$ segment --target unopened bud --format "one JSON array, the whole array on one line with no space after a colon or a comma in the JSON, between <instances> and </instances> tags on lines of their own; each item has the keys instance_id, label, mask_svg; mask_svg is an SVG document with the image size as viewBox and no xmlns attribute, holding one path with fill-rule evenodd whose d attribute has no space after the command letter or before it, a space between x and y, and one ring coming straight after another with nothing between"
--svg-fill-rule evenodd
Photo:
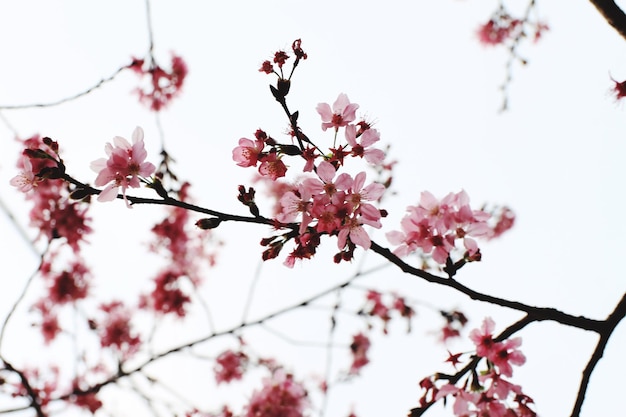
<instances>
[{"instance_id":1,"label":"unopened bud","mask_svg":"<svg viewBox=\"0 0 626 417\"><path fill-rule=\"evenodd\" d=\"M213 229L219 226L219 225L222 221L222 219L218 217L215 217L211 218L204 218L199 220L194 224L201 229L206 230Z\"/></svg>"}]
</instances>

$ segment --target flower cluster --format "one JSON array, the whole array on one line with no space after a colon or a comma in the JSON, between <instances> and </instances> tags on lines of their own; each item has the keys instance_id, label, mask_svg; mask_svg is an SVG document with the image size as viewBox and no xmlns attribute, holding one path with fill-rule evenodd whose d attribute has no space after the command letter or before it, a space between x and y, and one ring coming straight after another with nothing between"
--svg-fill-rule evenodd
<instances>
[{"instance_id":1,"label":"flower cluster","mask_svg":"<svg viewBox=\"0 0 626 417\"><path fill-rule=\"evenodd\" d=\"M370 203L379 199L385 191L383 184L373 183L365 186L366 174L362 171L353 178L349 174L344 173L337 176L337 170L330 162L322 161L317 168L317 178L307 178L291 191L286 192L280 200L282 211L277 215L277 220L282 223L291 223L301 216L299 232L301 238L313 233L320 235L324 233L338 236L338 249L343 250L350 245L357 245L367 250L372 245L369 237L363 226L368 225L376 228L380 228L381 211ZM287 265L292 266L295 258L308 258L313 253L305 253L294 252L287 258Z\"/></svg>"},{"instance_id":2,"label":"flower cluster","mask_svg":"<svg viewBox=\"0 0 626 417\"><path fill-rule=\"evenodd\" d=\"M262 176L266 176L274 181L279 178L284 177L287 171L287 167L282 160L282 155L294 152L298 153L299 151L291 145L282 146L277 144L275 140L267 135L263 130L259 129L255 132L255 141L245 138L241 138L237 147L232 150L232 159L241 167L255 167L259 165L258 171ZM264 151L267 144L270 150Z\"/></svg>"},{"instance_id":3,"label":"flower cluster","mask_svg":"<svg viewBox=\"0 0 626 417\"><path fill-rule=\"evenodd\" d=\"M149 86L144 88L138 88L136 91L139 96L140 101L145 104L153 111L159 111L166 107L172 99L176 97L180 92L188 71L187 65L181 57L172 54L171 65L171 71L169 72L157 65L153 63L147 65L143 59L134 58L129 68L141 77L148 79Z\"/></svg>"},{"instance_id":4,"label":"flower cluster","mask_svg":"<svg viewBox=\"0 0 626 417\"><path fill-rule=\"evenodd\" d=\"M219 355L216 360L216 364L214 370L217 383L228 383L232 381L241 379L245 370L248 360L247 355L241 351L235 352L231 350L227 350Z\"/></svg>"},{"instance_id":5,"label":"flower cluster","mask_svg":"<svg viewBox=\"0 0 626 417\"><path fill-rule=\"evenodd\" d=\"M445 343L449 340L460 336L460 331L464 328L468 321L464 313L456 310L451 311L447 311L441 310L440 313L445 320L445 323L441 330L440 336L440 340Z\"/></svg>"},{"instance_id":6,"label":"flower cluster","mask_svg":"<svg viewBox=\"0 0 626 417\"><path fill-rule=\"evenodd\" d=\"M258 72L263 72L267 74L275 74L281 78L284 78L283 73L283 67L286 62L289 58L289 56L284 50L280 50L275 52L272 60L265 60L261 65ZM308 55L304 52L301 46L301 39L296 39L292 44L292 50L296 58L296 62L294 65L294 69L299 61L307 59ZM274 69L274 63L279 67L280 74Z\"/></svg>"},{"instance_id":7,"label":"flower cluster","mask_svg":"<svg viewBox=\"0 0 626 417\"><path fill-rule=\"evenodd\" d=\"M21 141L25 148L17 166L21 171L10 183L24 193L26 199L32 201L33 206L29 214L31 226L39 230L39 237L44 237L49 241L53 239L64 238L76 254L80 251L79 245L92 230L89 224L91 219L87 215L88 205L81 202L72 201L69 197L69 192L65 182L60 177L64 169L63 163L59 156L59 146L57 142L36 135L28 139Z\"/></svg>"},{"instance_id":8,"label":"flower cluster","mask_svg":"<svg viewBox=\"0 0 626 417\"><path fill-rule=\"evenodd\" d=\"M98 197L98 201L113 201L117 196L119 188L121 187L123 197L127 205L130 206L126 198L126 189L129 187L136 188L140 187L140 177L148 177L154 173L156 168L151 162L145 162L147 155L144 145L144 134L142 128L138 127L134 131L132 137L133 142L132 146L125 138L117 136L113 139L114 145L107 143L104 149L109 159L103 158L99 159L91 163L91 169L98 173L95 182L96 186L106 186L102 191Z\"/></svg>"},{"instance_id":9,"label":"flower cluster","mask_svg":"<svg viewBox=\"0 0 626 417\"><path fill-rule=\"evenodd\" d=\"M470 261L480 260L480 253L476 241L471 237L489 237L493 234L493 230L488 224L489 214L481 210L472 210L469 204L469 197L464 191L449 194L439 201L430 192L422 192L419 205L407 207L408 214L401 220L402 231L394 231L387 233L388 240L395 245L399 245L394 252L397 256L405 256L420 249L425 255L432 254L432 258L439 264L445 264L451 252L456 246L457 239L462 240L465 250L464 258Z\"/></svg>"},{"instance_id":10,"label":"flower cluster","mask_svg":"<svg viewBox=\"0 0 626 417\"><path fill-rule=\"evenodd\" d=\"M131 311L121 301L113 301L101 305L100 310L104 315L104 319L99 323L92 320L92 327L98 329L100 337L100 343L102 347L110 347L121 353L125 359L137 352L141 344L141 339L135 333L131 327Z\"/></svg>"},{"instance_id":11,"label":"flower cluster","mask_svg":"<svg viewBox=\"0 0 626 417\"><path fill-rule=\"evenodd\" d=\"M388 324L392 318L391 312L395 311L402 317L407 319L409 332L411 327L411 319L415 314L414 309L410 306L409 306L404 298L396 294L392 294L390 302L385 302L383 298L383 294L374 290L368 290L366 296L366 304L358 313L373 317L378 317L383 323L383 331L386 335L388 332Z\"/></svg>"},{"instance_id":12,"label":"flower cluster","mask_svg":"<svg viewBox=\"0 0 626 417\"><path fill-rule=\"evenodd\" d=\"M521 338L508 339L503 341L496 341L493 336L493 332L495 325L491 318L486 318L483 322L481 329L475 329L469 334L476 347L476 358L487 360L487 369L479 375L474 371L471 377L459 386L449 382L439 386L435 385L437 380L446 378L439 376L426 378L419 383L425 391L420 401L420 407L424 407L449 396L454 399L453 411L456 416L463 417L477 416L504 417L536 417L536 412L529 407L534 401L523 392L521 387L503 378L512 376L512 365L522 365L526 362L524 355L517 349L521 344ZM447 361L455 365L462 354L451 355Z\"/></svg>"},{"instance_id":13,"label":"flower cluster","mask_svg":"<svg viewBox=\"0 0 626 417\"><path fill-rule=\"evenodd\" d=\"M359 373L362 368L369 363L369 359L367 356L367 354L371 345L369 338L363 333L359 333L355 335L354 334L352 343L350 345L350 349L353 358L351 367L349 373L354 375Z\"/></svg>"},{"instance_id":14,"label":"flower cluster","mask_svg":"<svg viewBox=\"0 0 626 417\"><path fill-rule=\"evenodd\" d=\"M510 15L503 7L497 9L487 22L479 27L477 34L479 41L484 45L492 46L504 44L510 40L516 41L523 36L529 36L536 42L542 37L543 33L549 29L548 25L540 21L532 21L527 18L515 18Z\"/></svg>"},{"instance_id":15,"label":"flower cluster","mask_svg":"<svg viewBox=\"0 0 626 417\"><path fill-rule=\"evenodd\" d=\"M246 409L244 417L300 417L304 416L305 410L308 406L307 393L303 386L294 380L292 375L286 373L281 369L274 371L271 378L266 378L263 382L263 388L259 391L254 392Z\"/></svg>"},{"instance_id":16,"label":"flower cluster","mask_svg":"<svg viewBox=\"0 0 626 417\"><path fill-rule=\"evenodd\" d=\"M184 208L172 206L167 208L164 218L152 228L153 240L150 244L150 250L160 256L165 262L165 266L156 276L153 283L154 287L150 293L142 295L140 299L139 308L148 309L161 314L173 314L183 318L187 312L187 306L191 302L191 298L184 288L181 281L188 280L195 288L203 282L203 267L215 265L215 254L209 252L210 245L207 244L212 235L207 233L199 234L196 229L190 227L191 221L190 212ZM190 183L184 182L177 194L180 201L190 202L189 192Z\"/></svg>"},{"instance_id":17,"label":"flower cluster","mask_svg":"<svg viewBox=\"0 0 626 417\"><path fill-rule=\"evenodd\" d=\"M502 342L496 342L493 337L493 331L495 327L494 321L490 318L486 318L483 322L481 329L474 329L470 334L470 338L476 346L476 354L481 357L486 358L495 366L498 373L508 377L512 377L512 369L511 364L519 366L525 364L525 356L517 349L521 344L521 338L508 339Z\"/></svg>"}]
</instances>

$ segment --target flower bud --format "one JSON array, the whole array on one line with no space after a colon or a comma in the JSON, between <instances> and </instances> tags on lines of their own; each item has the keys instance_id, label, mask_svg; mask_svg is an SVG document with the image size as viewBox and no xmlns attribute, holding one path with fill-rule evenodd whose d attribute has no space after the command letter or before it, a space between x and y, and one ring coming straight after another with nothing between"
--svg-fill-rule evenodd
<instances>
[{"instance_id":1,"label":"flower bud","mask_svg":"<svg viewBox=\"0 0 626 417\"><path fill-rule=\"evenodd\" d=\"M222 221L222 219L218 217L215 217L211 218L204 218L199 220L194 224L201 229L206 230L213 229L219 226L219 225Z\"/></svg>"}]
</instances>

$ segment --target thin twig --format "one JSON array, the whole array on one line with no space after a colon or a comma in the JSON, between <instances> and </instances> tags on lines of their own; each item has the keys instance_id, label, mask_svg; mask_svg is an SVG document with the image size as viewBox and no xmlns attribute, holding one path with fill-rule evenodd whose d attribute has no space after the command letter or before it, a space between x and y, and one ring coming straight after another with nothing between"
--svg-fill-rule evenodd
<instances>
[{"instance_id":1,"label":"thin twig","mask_svg":"<svg viewBox=\"0 0 626 417\"><path fill-rule=\"evenodd\" d=\"M32 108L44 108L56 106L67 102L72 101L89 94L95 90L99 88L106 83L111 81L120 73L125 69L129 67L126 65L118 69L110 76L106 78L101 79L98 83L84 91L68 97L54 101L45 103L38 103L18 105L0 105L0 110L18 110Z\"/></svg>"}]
</instances>

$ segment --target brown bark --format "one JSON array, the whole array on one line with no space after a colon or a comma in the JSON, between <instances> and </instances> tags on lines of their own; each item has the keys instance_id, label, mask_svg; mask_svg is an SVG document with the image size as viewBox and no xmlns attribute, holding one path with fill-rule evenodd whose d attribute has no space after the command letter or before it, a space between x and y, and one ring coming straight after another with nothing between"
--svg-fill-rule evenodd
<instances>
[{"instance_id":1,"label":"brown bark","mask_svg":"<svg viewBox=\"0 0 626 417\"><path fill-rule=\"evenodd\" d=\"M618 7L613 0L589 0L596 8L608 23L626 40L626 15L623 10Z\"/></svg>"}]
</instances>

